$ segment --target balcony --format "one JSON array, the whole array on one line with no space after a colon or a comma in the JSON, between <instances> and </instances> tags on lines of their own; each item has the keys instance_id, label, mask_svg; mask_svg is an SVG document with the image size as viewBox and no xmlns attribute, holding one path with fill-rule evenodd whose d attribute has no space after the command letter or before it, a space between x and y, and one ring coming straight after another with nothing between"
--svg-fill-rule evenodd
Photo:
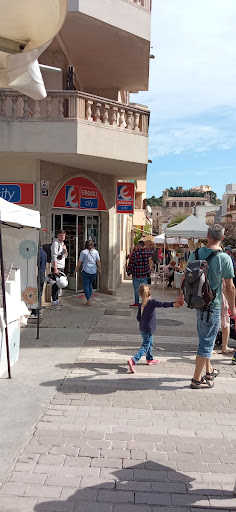
<instances>
[{"instance_id":1,"label":"balcony","mask_svg":"<svg viewBox=\"0 0 236 512\"><path fill-rule=\"evenodd\" d=\"M9 152L34 154L36 158L63 164L125 177L134 177L145 178L148 155L148 141L149 111L144 107L122 104L118 102L79 91L49 91L46 99L40 102L32 100L15 91L2 90L0 94L0 119L1 127L0 152L9 153Z\"/></svg>"},{"instance_id":2,"label":"balcony","mask_svg":"<svg viewBox=\"0 0 236 512\"><path fill-rule=\"evenodd\" d=\"M85 90L101 95L105 94L102 90L107 89L136 91L148 89L151 22L151 0L93 0L70 0L66 20L60 32L60 37L70 56L71 62L75 69Z\"/></svg>"},{"instance_id":3,"label":"balcony","mask_svg":"<svg viewBox=\"0 0 236 512\"><path fill-rule=\"evenodd\" d=\"M236 212L236 204L232 205L229 205L227 209L227 214L231 212Z\"/></svg>"}]
</instances>

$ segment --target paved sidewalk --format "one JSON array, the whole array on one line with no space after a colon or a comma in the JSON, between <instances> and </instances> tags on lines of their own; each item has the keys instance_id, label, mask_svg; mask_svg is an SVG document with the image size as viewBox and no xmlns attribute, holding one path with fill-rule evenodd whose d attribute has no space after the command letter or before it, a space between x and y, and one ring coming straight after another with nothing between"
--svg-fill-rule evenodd
<instances>
[{"instance_id":1,"label":"paved sidewalk","mask_svg":"<svg viewBox=\"0 0 236 512\"><path fill-rule=\"evenodd\" d=\"M160 364L152 367L145 365L145 359L136 366L137 373L131 376L127 369L127 359L136 352L141 343L135 313L127 307L133 297L130 283L124 283L115 298L97 294L90 309L83 306L76 297L66 298L71 309L78 308L78 316L94 312L97 320L75 361L64 360L70 367L64 380L49 378L42 383L45 388L57 387L57 391L37 424L33 435L19 457L9 478L0 489L0 512L187 512L209 510L227 511L236 510L236 499L232 493L235 481L236 455L236 382L235 367L230 364L231 358L218 355L214 355L214 365L220 369L220 376L216 379L214 388L207 390L191 390L189 386L197 344L195 314L184 307L180 310L165 309L157 311L159 325L155 341L155 353L160 360ZM153 295L160 299L173 300L177 293L173 290L168 292L154 291ZM66 314L66 307L61 317L63 325ZM46 324L47 312L42 323Z\"/></svg>"}]
</instances>

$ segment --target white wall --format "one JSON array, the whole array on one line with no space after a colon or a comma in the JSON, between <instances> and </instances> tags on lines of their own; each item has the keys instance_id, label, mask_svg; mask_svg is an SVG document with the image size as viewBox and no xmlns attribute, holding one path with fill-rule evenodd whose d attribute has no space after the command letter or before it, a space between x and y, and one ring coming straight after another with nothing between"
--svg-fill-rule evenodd
<instances>
[{"instance_id":1,"label":"white wall","mask_svg":"<svg viewBox=\"0 0 236 512\"><path fill-rule=\"evenodd\" d=\"M39 191L36 184L39 179L39 168L38 161L34 158L28 158L16 156L10 154L8 155L1 155L0 162L0 182L10 182L35 183L35 205L29 208L36 209L40 209L40 200Z\"/></svg>"},{"instance_id":2,"label":"white wall","mask_svg":"<svg viewBox=\"0 0 236 512\"><path fill-rule=\"evenodd\" d=\"M133 3L125 0L69 0L69 4L68 11L75 12L81 12L81 13L96 19L130 33L138 36L143 39L150 41L151 21L151 13L137 6Z\"/></svg>"}]
</instances>

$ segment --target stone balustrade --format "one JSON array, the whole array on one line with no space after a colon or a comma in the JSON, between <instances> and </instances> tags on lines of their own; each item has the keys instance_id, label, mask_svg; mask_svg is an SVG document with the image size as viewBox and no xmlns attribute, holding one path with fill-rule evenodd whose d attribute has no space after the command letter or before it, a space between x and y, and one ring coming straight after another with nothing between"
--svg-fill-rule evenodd
<instances>
[{"instance_id":1,"label":"stone balustrade","mask_svg":"<svg viewBox=\"0 0 236 512\"><path fill-rule=\"evenodd\" d=\"M152 1L150 0L129 0L129 1L134 3L135 4L140 7L142 7L147 10L151 11Z\"/></svg>"},{"instance_id":2,"label":"stone balustrade","mask_svg":"<svg viewBox=\"0 0 236 512\"><path fill-rule=\"evenodd\" d=\"M94 123L106 127L144 133L148 133L150 111L144 108L124 104L108 99L77 91L48 91L45 99L41 101L34 100L15 91L2 89L0 92L0 121L11 121L15 120L20 121L66 121L69 119L76 119L83 122Z\"/></svg>"}]
</instances>

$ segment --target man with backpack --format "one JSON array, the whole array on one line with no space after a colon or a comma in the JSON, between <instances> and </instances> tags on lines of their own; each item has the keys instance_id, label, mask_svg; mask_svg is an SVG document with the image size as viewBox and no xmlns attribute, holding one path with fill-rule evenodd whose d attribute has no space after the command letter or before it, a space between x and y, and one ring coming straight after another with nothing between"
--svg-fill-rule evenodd
<instances>
[{"instance_id":1,"label":"man with backpack","mask_svg":"<svg viewBox=\"0 0 236 512\"><path fill-rule=\"evenodd\" d=\"M152 262L151 257L152 255L150 250L146 248L144 242L141 240L139 240L137 250L132 252L130 256L127 271L127 275L132 275L133 284L134 292L134 303L129 306L132 307L139 307L139 288L140 284L151 284L151 268Z\"/></svg>"},{"instance_id":2,"label":"man with backpack","mask_svg":"<svg viewBox=\"0 0 236 512\"><path fill-rule=\"evenodd\" d=\"M224 228L218 224L209 226L207 237L208 241L207 245L190 254L188 263L180 294L184 293L185 300L190 308L197 309L197 326L199 341L199 346L196 358L196 362L194 375L190 385L191 389L210 388L214 386L214 378L219 374L219 370L212 367L211 362L212 353L220 324L221 314L222 290L222 281L224 278L226 287L225 292L229 306L232 319L236 317L235 296L235 289L233 281L234 275L233 265L230 256L223 252L221 248L221 243L224 238ZM202 377L202 372L206 365L206 374Z\"/></svg>"}]
</instances>

